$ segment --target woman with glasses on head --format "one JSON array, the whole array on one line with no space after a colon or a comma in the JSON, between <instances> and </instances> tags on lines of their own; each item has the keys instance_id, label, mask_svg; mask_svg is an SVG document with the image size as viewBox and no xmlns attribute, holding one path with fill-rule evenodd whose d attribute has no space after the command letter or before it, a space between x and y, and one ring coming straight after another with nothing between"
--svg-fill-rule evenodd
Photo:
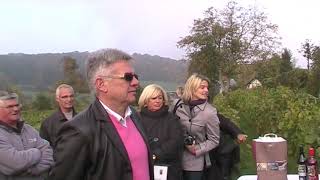
<instances>
[{"instance_id":1,"label":"woman with glasses on head","mask_svg":"<svg viewBox=\"0 0 320 180\"><path fill-rule=\"evenodd\" d=\"M219 142L219 136L220 132L219 127L219 121L216 109L212 105L207 102L209 83L209 79L206 77L199 74L193 74L188 79L185 85L181 100L179 103L175 102L172 104L176 104L175 113L179 118L184 131L184 146L185 146L182 158L183 178L185 180L202 180L204 177L204 170L211 165L209 154L209 151L218 146Z\"/></svg>"},{"instance_id":2,"label":"woman with glasses on head","mask_svg":"<svg viewBox=\"0 0 320 180\"><path fill-rule=\"evenodd\" d=\"M168 171L167 180L180 180L182 176L181 169L181 159L183 148L183 141L182 130L177 117L175 115L168 111L168 99L167 94L163 88L156 84L152 84L145 87L139 99L139 105L140 113L142 124L144 128L149 139L149 143L152 151L155 165L161 165L168 166Z\"/></svg>"}]
</instances>

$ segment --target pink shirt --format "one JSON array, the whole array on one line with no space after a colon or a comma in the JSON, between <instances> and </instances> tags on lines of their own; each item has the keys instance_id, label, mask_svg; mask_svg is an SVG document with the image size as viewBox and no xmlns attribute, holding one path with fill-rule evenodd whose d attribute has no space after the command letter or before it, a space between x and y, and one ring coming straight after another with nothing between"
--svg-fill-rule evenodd
<instances>
[{"instance_id":1,"label":"pink shirt","mask_svg":"<svg viewBox=\"0 0 320 180\"><path fill-rule=\"evenodd\" d=\"M148 160L148 153L146 145L140 133L133 122L131 118L126 117L126 127L120 124L120 123L117 119L117 118L110 114L109 115L111 120L116 128L117 131L123 143L124 144L129 157L133 173L133 180L150 180Z\"/></svg>"}]
</instances>

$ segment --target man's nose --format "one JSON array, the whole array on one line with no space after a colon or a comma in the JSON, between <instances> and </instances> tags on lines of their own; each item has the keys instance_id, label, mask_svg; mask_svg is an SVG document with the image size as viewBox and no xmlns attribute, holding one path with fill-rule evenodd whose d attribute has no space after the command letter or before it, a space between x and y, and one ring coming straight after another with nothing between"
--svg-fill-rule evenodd
<instances>
[{"instance_id":1,"label":"man's nose","mask_svg":"<svg viewBox=\"0 0 320 180\"><path fill-rule=\"evenodd\" d=\"M133 77L133 78L130 84L132 85L130 86L138 86L139 84L139 80L135 77Z\"/></svg>"},{"instance_id":2,"label":"man's nose","mask_svg":"<svg viewBox=\"0 0 320 180\"><path fill-rule=\"evenodd\" d=\"M20 109L20 105L16 105L18 106L14 106L12 107L14 111L19 111Z\"/></svg>"}]
</instances>

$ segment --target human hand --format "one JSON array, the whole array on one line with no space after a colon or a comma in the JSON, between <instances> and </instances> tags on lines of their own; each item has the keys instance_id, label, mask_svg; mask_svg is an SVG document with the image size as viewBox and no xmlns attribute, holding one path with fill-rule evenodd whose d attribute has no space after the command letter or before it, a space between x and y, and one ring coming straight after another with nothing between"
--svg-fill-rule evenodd
<instances>
[{"instance_id":1,"label":"human hand","mask_svg":"<svg viewBox=\"0 0 320 180\"><path fill-rule=\"evenodd\" d=\"M194 144L190 145L185 145L186 148L191 154L196 155L196 145Z\"/></svg>"},{"instance_id":2,"label":"human hand","mask_svg":"<svg viewBox=\"0 0 320 180\"><path fill-rule=\"evenodd\" d=\"M247 137L247 135L243 134L238 134L237 137L237 142L240 144L245 142Z\"/></svg>"}]
</instances>

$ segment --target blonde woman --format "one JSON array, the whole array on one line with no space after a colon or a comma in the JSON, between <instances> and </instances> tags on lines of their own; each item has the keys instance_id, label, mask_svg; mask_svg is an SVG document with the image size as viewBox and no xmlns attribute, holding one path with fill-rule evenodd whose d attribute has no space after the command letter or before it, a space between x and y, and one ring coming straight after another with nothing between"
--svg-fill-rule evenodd
<instances>
[{"instance_id":1,"label":"blonde woman","mask_svg":"<svg viewBox=\"0 0 320 180\"><path fill-rule=\"evenodd\" d=\"M184 146L185 146L182 159L183 176L184 180L201 180L203 177L205 168L211 166L209 155L209 151L218 146L219 142L219 136L220 132L219 127L219 121L216 110L207 100L209 89L209 79L206 77L199 74L193 74L188 79L185 85L181 99L183 100L177 105L176 114L179 118L184 132Z\"/></svg>"},{"instance_id":2,"label":"blonde woman","mask_svg":"<svg viewBox=\"0 0 320 180\"><path fill-rule=\"evenodd\" d=\"M167 180L180 180L182 177L181 164L181 160L183 148L183 138L181 125L179 123L177 116L168 111L168 98L166 93L164 89L158 85L152 84L145 87L138 101L140 112L141 121L144 128L149 139L149 143L152 151L155 164L159 164L168 166L168 173Z\"/></svg>"}]
</instances>

